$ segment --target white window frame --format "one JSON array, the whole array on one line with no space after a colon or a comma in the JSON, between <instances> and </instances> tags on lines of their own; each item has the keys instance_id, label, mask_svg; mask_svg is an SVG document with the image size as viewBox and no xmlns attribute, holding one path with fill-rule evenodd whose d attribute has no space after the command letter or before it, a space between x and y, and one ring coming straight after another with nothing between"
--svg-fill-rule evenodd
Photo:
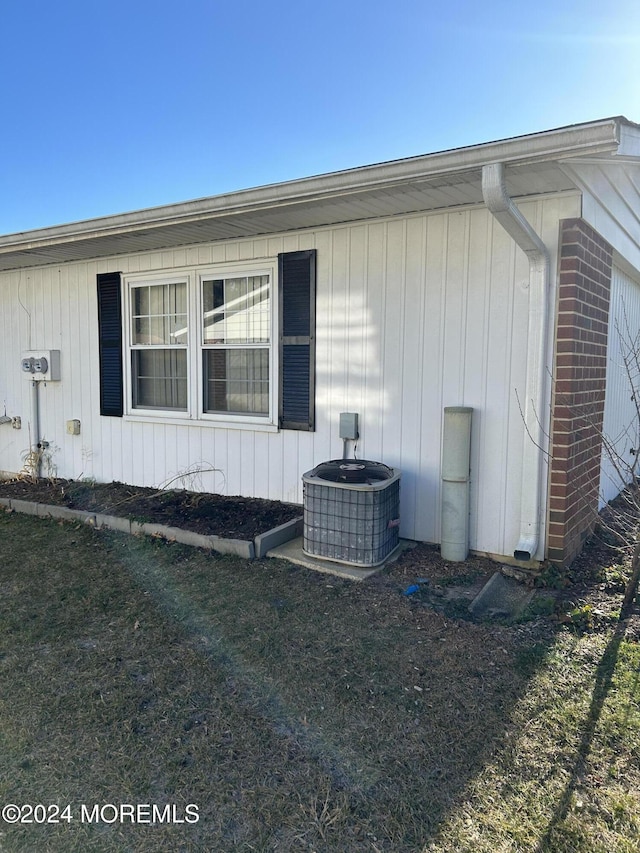
<instances>
[{"instance_id":1,"label":"white window frame","mask_svg":"<svg viewBox=\"0 0 640 853\"><path fill-rule=\"evenodd\" d=\"M151 417L157 419L184 419L189 417L192 404L192 389L190 379L190 355L192 331L190 305L190 277L186 275L166 275L160 276L127 276L124 283L125 290L123 302L123 339L126 351L124 355L126 404L125 411L130 415L147 419ZM185 409L134 406L134 382L132 362L132 352L145 348L135 344L132 338L132 302L134 289L145 286L171 285L169 284L185 284L187 289L187 324L188 328L186 348L182 346L175 349L186 350L187 356L187 405ZM170 349L170 346L150 346L149 349Z\"/></svg>"},{"instance_id":2,"label":"white window frame","mask_svg":"<svg viewBox=\"0 0 640 853\"><path fill-rule=\"evenodd\" d=\"M223 263L166 272L158 271L123 275L123 318L125 418L130 421L183 423L191 425L200 423L229 429L246 428L261 431L277 431L278 403L278 269L277 257L244 262ZM204 411L204 351L209 347L204 343L203 322L203 281L255 275L269 275L270 292L269 389L269 411L267 415L234 414L226 412L214 413ZM132 350L136 348L132 341L131 331L132 315L132 289L144 285L173 284L185 282L187 287L188 332L187 353L187 410L133 407L133 392Z\"/></svg>"},{"instance_id":3,"label":"white window frame","mask_svg":"<svg viewBox=\"0 0 640 853\"><path fill-rule=\"evenodd\" d=\"M216 422L238 421L250 424L275 424L277 420L277 393L278 383L277 366L278 346L277 323L278 319L277 304L277 262L263 266L255 264L227 265L198 270L198 359L199 373L198 380L199 402L199 412L198 417L205 421ZM204 342L203 324L204 310L203 290L205 281L263 275L269 276L270 300L270 339L267 348L269 352L269 410L266 415L246 414L233 414L225 412L204 412L204 351L214 348ZM253 347L247 343L246 349Z\"/></svg>"}]
</instances>

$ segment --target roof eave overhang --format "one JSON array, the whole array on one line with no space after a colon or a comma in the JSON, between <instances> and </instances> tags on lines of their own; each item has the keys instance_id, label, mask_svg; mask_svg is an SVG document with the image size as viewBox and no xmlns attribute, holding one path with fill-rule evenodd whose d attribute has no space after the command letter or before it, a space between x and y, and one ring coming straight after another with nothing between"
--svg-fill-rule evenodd
<instances>
[{"instance_id":1,"label":"roof eave overhang","mask_svg":"<svg viewBox=\"0 0 640 853\"><path fill-rule=\"evenodd\" d=\"M3 255L32 255L35 263L46 263L47 249L67 245L66 260L74 260L71 243L82 243L84 247L81 257L86 257L87 242L95 244L95 257L100 257L100 242L107 239L112 246L106 254L113 254L112 245L114 236L167 229L185 223L227 218L238 221L242 217L320 201L325 203L365 192L397 187L407 183L431 182L449 175L453 178L479 172L484 164L494 162L522 166L544 162L616 154L620 146L621 124L629 126L625 119L615 118L510 139L420 156L206 198L0 237L0 267ZM52 256L48 262L56 262Z\"/></svg>"}]
</instances>

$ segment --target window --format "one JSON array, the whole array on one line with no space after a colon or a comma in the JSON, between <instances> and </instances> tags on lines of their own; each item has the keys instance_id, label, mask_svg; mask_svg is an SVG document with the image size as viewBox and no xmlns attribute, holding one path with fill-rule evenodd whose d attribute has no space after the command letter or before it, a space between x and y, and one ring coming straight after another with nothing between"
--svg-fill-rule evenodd
<instances>
[{"instance_id":1,"label":"window","mask_svg":"<svg viewBox=\"0 0 640 853\"><path fill-rule=\"evenodd\" d=\"M130 318L132 407L187 411L188 403L187 347L188 341L187 286L186 282L133 285L130 290Z\"/></svg>"},{"instance_id":2,"label":"window","mask_svg":"<svg viewBox=\"0 0 640 853\"><path fill-rule=\"evenodd\" d=\"M271 321L272 304L270 275L263 274L219 279L205 279L202 283L202 322L204 394L203 405L204 412L269 416Z\"/></svg>"},{"instance_id":3,"label":"window","mask_svg":"<svg viewBox=\"0 0 640 853\"><path fill-rule=\"evenodd\" d=\"M121 273L99 273L97 279L100 388L100 412L102 416L148 418L156 421L168 418L233 426L265 424L283 429L314 430L315 318L315 250L285 253L262 265L249 262L208 270L189 269L171 277L133 275L123 283Z\"/></svg>"}]
</instances>

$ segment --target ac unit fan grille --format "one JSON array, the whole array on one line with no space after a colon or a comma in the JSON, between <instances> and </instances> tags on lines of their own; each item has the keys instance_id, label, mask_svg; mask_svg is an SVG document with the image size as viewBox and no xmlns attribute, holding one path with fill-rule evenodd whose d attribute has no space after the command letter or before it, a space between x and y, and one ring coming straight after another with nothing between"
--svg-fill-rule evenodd
<instances>
[{"instance_id":1,"label":"ac unit fan grille","mask_svg":"<svg viewBox=\"0 0 640 853\"><path fill-rule=\"evenodd\" d=\"M368 567L379 565L395 550L399 543L399 496L400 474L385 466L387 479L363 483L335 482L325 481L317 474L322 465L303 476L304 494L304 552L312 556L357 566Z\"/></svg>"}]
</instances>

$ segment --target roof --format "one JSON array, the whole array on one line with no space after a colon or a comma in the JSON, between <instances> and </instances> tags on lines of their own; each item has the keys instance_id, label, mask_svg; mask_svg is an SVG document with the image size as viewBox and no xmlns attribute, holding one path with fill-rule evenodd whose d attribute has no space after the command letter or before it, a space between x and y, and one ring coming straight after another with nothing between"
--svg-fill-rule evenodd
<instances>
[{"instance_id":1,"label":"roof","mask_svg":"<svg viewBox=\"0 0 640 853\"><path fill-rule=\"evenodd\" d=\"M569 164L587 160L640 162L640 126L620 116L517 137L388 162L169 205L14 234L0 237L0 270L5 270L108 257L136 252L330 225L344 222L470 204L482 204L481 173L483 164L504 162L508 194L517 198L578 188Z\"/></svg>"}]
</instances>

